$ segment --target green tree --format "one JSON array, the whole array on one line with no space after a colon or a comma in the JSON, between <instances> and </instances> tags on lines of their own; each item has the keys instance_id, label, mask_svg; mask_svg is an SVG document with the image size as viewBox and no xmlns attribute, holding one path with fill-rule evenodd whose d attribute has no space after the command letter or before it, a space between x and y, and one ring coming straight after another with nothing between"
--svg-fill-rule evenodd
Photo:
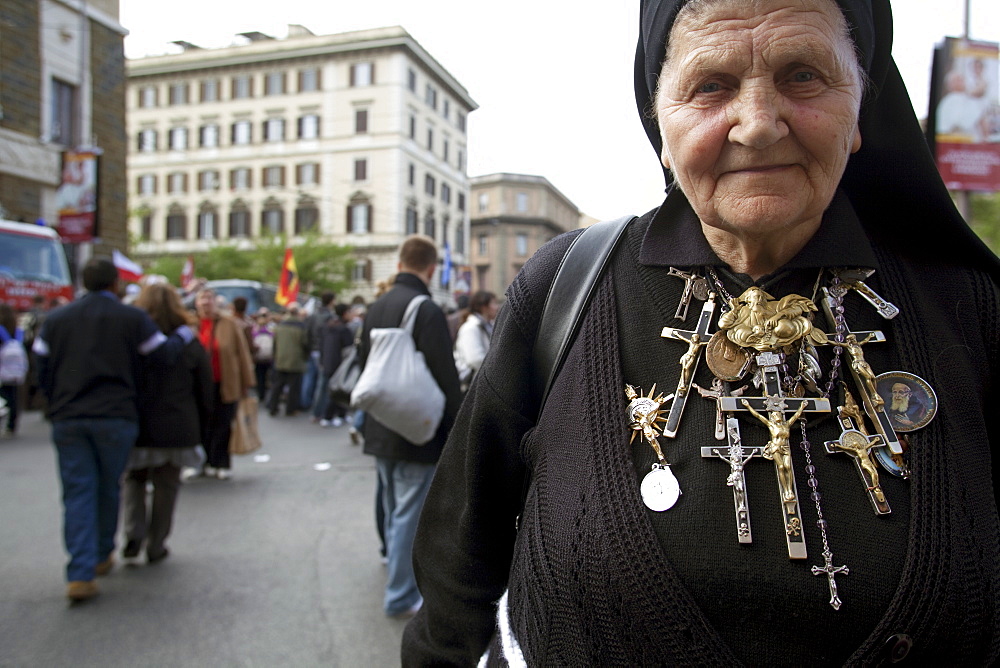
<instances>
[{"instance_id":1,"label":"green tree","mask_svg":"<svg viewBox=\"0 0 1000 668\"><path fill-rule=\"evenodd\" d=\"M1000 253L1000 193L974 193L971 197L971 208L972 212L970 224L973 229L988 246L996 253Z\"/></svg>"},{"instance_id":2,"label":"green tree","mask_svg":"<svg viewBox=\"0 0 1000 668\"><path fill-rule=\"evenodd\" d=\"M196 274L209 280L228 279L255 280L276 285L279 281L287 240L285 236L274 235L256 240L251 249L239 249L235 243L220 244L203 253L193 254ZM304 243L293 247L295 262L298 270L301 291L316 294L325 290L342 291L350 286L350 273L354 263L351 247L322 241L317 234L307 234ZM187 256L164 256L155 260L148 269L148 273L161 274L176 285Z\"/></svg>"}]
</instances>

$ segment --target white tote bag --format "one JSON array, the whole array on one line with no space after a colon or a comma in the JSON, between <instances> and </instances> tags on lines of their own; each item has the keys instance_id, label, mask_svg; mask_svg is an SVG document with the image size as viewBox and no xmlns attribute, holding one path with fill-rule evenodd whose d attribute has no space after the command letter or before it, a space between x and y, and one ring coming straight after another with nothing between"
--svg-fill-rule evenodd
<instances>
[{"instance_id":1,"label":"white tote bag","mask_svg":"<svg viewBox=\"0 0 1000 668\"><path fill-rule=\"evenodd\" d=\"M426 295L420 295L410 300L399 327L371 329L370 348L365 366L351 394L351 407L364 411L385 426L415 445L423 445L432 439L442 419L445 403L445 396L427 366L423 354L417 350L412 336L417 312Z\"/></svg>"}]
</instances>

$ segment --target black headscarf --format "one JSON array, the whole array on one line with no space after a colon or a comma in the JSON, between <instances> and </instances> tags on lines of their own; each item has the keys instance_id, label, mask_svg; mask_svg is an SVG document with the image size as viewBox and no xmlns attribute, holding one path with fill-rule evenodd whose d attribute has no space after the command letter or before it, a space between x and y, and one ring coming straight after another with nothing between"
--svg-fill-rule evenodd
<instances>
[{"instance_id":1,"label":"black headscarf","mask_svg":"<svg viewBox=\"0 0 1000 668\"><path fill-rule=\"evenodd\" d=\"M970 229L957 210L940 176L911 105L905 86L891 55L893 33L890 0L836 0L848 22L851 35L871 84L862 103L859 122L862 140L862 148L850 157L841 183L862 222L874 237L892 237L917 255L946 255L962 264L975 266L987 270L1000 280L1000 261ZM662 144L653 104L658 79L665 55L667 38L678 12L687 0L642 0L639 37L635 60L634 83L638 110L648 137L660 161ZM684 197L678 188L671 188L672 176L664 169L669 197Z\"/></svg>"}]
</instances>

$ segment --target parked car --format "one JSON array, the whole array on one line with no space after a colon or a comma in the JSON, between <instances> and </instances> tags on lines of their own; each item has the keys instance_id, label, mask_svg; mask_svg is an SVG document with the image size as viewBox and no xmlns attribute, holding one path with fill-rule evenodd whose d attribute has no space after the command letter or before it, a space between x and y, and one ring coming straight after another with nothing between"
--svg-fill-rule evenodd
<instances>
[{"instance_id":1,"label":"parked car","mask_svg":"<svg viewBox=\"0 0 1000 668\"><path fill-rule=\"evenodd\" d=\"M277 285L262 283L257 281L238 279L226 279L222 280L210 280L205 284L230 303L237 295L247 298L247 313L252 314L262 307L266 308L271 311L281 312L285 309L275 301L278 289ZM310 314L315 307L315 298L305 294L300 293L298 300L305 309ZM190 306L194 307L192 297Z\"/></svg>"}]
</instances>

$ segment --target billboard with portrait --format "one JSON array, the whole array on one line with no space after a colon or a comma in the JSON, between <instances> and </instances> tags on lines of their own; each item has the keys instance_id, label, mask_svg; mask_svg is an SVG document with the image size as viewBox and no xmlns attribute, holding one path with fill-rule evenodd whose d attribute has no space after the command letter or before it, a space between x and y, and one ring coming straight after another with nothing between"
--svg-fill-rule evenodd
<instances>
[{"instance_id":1,"label":"billboard with portrait","mask_svg":"<svg viewBox=\"0 0 1000 668\"><path fill-rule=\"evenodd\" d=\"M1000 49L996 43L949 37L937 50L935 55L929 118L930 130L933 134L938 168L948 188L952 190L1000 191L1000 74Z\"/></svg>"},{"instance_id":2,"label":"billboard with portrait","mask_svg":"<svg viewBox=\"0 0 1000 668\"><path fill-rule=\"evenodd\" d=\"M58 232L65 242L82 242L91 241L96 234L98 191L98 163L99 157L96 151L81 150L77 151L70 150L63 153L61 182L56 192L56 201L59 221Z\"/></svg>"}]
</instances>

